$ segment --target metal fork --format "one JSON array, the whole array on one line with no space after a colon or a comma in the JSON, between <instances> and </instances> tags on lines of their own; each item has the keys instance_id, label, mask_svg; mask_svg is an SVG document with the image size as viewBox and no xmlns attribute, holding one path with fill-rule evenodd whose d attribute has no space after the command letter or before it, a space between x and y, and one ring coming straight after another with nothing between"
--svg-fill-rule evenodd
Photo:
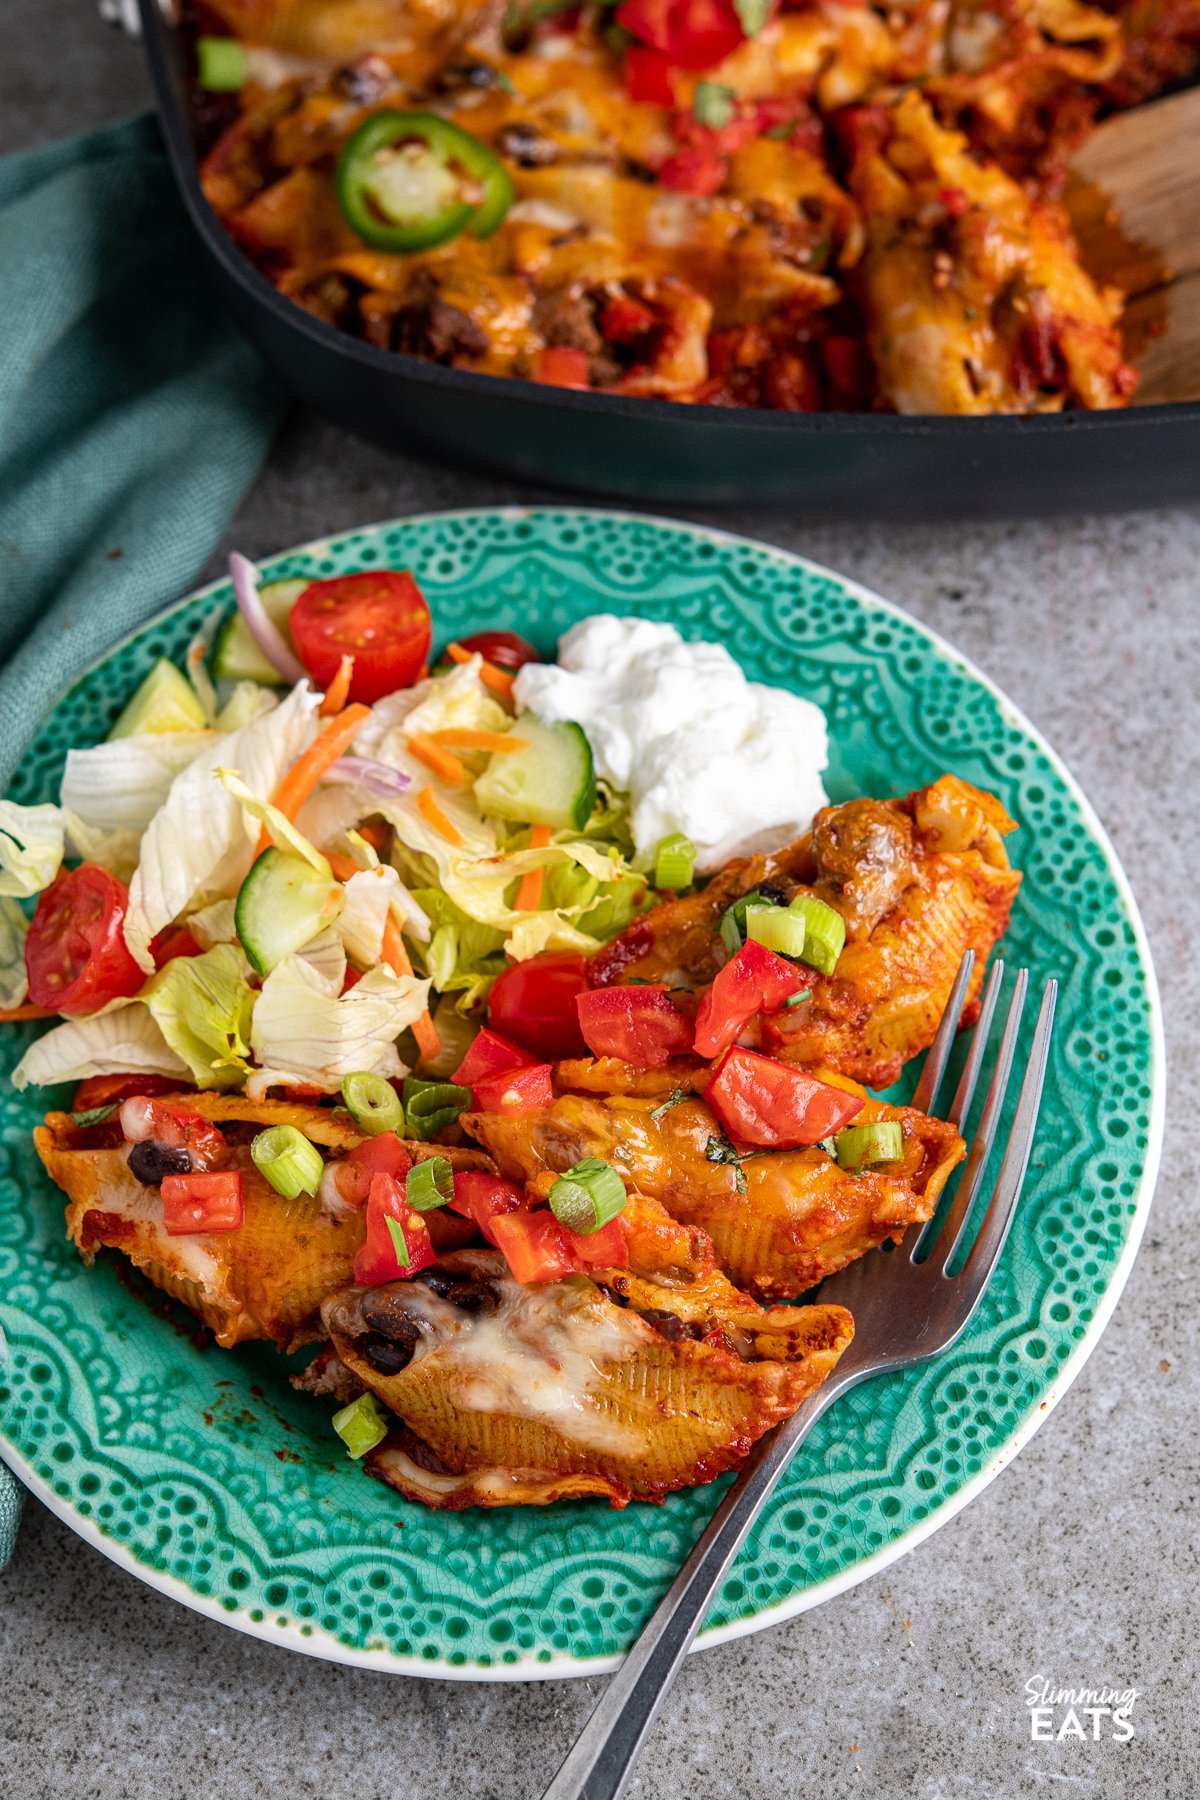
<instances>
[{"instance_id":1,"label":"metal fork","mask_svg":"<svg viewBox=\"0 0 1200 1800\"><path fill-rule=\"evenodd\" d=\"M789 1419L760 1439L543 1796L543 1800L617 1800L714 1595L753 1524L808 1433L842 1393L879 1374L924 1362L952 1345L965 1330L983 1295L1007 1237L1029 1160L1045 1074L1057 989L1054 979L1047 982L1001 1166L978 1228L971 1234L972 1215L1008 1090L1029 975L1019 970L976 1133L945 1220L912 1227L890 1254L875 1252L824 1282L819 1299L847 1305L855 1320L855 1337L826 1382ZM966 952L911 1104L932 1114L946 1068L975 958ZM1003 978L1003 963L997 960L989 975L979 1019L947 1117L960 1131L971 1107ZM949 1267L966 1254L953 1275Z\"/></svg>"}]
</instances>

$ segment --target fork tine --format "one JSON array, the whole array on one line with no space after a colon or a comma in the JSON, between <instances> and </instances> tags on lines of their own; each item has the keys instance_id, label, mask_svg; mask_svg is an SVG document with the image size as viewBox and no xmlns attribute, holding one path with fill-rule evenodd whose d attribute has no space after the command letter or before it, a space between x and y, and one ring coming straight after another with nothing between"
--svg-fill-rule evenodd
<instances>
[{"instance_id":1,"label":"fork tine","mask_svg":"<svg viewBox=\"0 0 1200 1800\"><path fill-rule=\"evenodd\" d=\"M976 957L971 948L964 953L933 1042L927 1054L924 1066L910 1104L919 1111L931 1113L960 1020L966 992Z\"/></svg>"},{"instance_id":2,"label":"fork tine","mask_svg":"<svg viewBox=\"0 0 1200 1800\"><path fill-rule=\"evenodd\" d=\"M998 958L990 970L970 1048L948 1115L948 1121L960 1131L969 1112L988 1040L1005 968L1004 960Z\"/></svg>"},{"instance_id":3,"label":"fork tine","mask_svg":"<svg viewBox=\"0 0 1200 1800\"><path fill-rule=\"evenodd\" d=\"M962 1270L963 1277L970 1282L975 1293L981 1293L993 1271L1009 1231L1030 1158L1046 1071L1057 995L1057 982L1052 978L1045 983L1039 1015L1009 1137L997 1179L981 1228Z\"/></svg>"},{"instance_id":4,"label":"fork tine","mask_svg":"<svg viewBox=\"0 0 1200 1800\"><path fill-rule=\"evenodd\" d=\"M944 1272L956 1250L979 1190L995 1137L1007 1088L1027 991L1028 971L1022 967L1017 973L997 1057L975 1137L970 1149L954 1198L927 1262Z\"/></svg>"}]
</instances>

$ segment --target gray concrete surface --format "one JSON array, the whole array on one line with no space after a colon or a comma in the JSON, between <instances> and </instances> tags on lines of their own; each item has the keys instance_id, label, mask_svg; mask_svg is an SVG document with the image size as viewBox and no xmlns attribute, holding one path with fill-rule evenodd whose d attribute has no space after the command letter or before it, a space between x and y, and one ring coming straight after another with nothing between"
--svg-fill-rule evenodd
<instances>
[{"instance_id":1,"label":"gray concrete surface","mask_svg":"<svg viewBox=\"0 0 1200 1800\"><path fill-rule=\"evenodd\" d=\"M746 508L720 522L812 555L876 587L949 636L996 677L1064 754L1109 826L1144 909L1164 990L1172 1081L1171 1124L1159 1192L1145 1247L1112 1324L1073 1390L1013 1466L958 1518L888 1572L794 1623L694 1658L682 1673L630 1792L654 1800L699 1800L813 1791L933 1800L1025 1800L1032 1795L1189 1797L1197 1793L1197 1487L1196 1234L1193 1199L1200 890L1192 808L1199 787L1200 511L973 527L803 528ZM31 1502L13 1563L0 1580L0 1790L8 1800L235 1800L260 1794L530 1800L543 1788L603 1682L506 1688L406 1681L323 1665L239 1636L183 1610L118 1571ZM530 497L501 481L387 459L314 420L294 417L236 521L237 542L252 555L358 522L437 507ZM0 151L95 124L140 106L146 96L136 51L99 27L84 0L6 0L0 74ZM1128 1743L1032 1743L1023 1683L1041 1674L1062 1685L1136 1687L1135 1738Z\"/></svg>"}]
</instances>

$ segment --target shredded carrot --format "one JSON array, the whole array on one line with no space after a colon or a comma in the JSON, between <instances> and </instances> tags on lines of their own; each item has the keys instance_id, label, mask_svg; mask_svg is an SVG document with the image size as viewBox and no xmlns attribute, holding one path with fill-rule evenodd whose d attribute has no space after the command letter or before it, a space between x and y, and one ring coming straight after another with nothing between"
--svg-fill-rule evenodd
<instances>
[{"instance_id":1,"label":"shredded carrot","mask_svg":"<svg viewBox=\"0 0 1200 1800\"><path fill-rule=\"evenodd\" d=\"M337 672L327 689L318 709L319 716L326 717L335 716L345 708L349 697L349 690L353 675L355 660L353 656L343 655Z\"/></svg>"},{"instance_id":2,"label":"shredded carrot","mask_svg":"<svg viewBox=\"0 0 1200 1800\"><path fill-rule=\"evenodd\" d=\"M0 1023L47 1019L59 1016L54 1010L31 1004L27 1004L11 1009L0 1009Z\"/></svg>"},{"instance_id":3,"label":"shredded carrot","mask_svg":"<svg viewBox=\"0 0 1200 1800\"><path fill-rule=\"evenodd\" d=\"M421 734L413 733L407 739L407 747L411 754L424 764L436 775L450 785L466 786L470 779L469 773L461 761L449 751L441 748L434 740Z\"/></svg>"},{"instance_id":4,"label":"shredded carrot","mask_svg":"<svg viewBox=\"0 0 1200 1800\"><path fill-rule=\"evenodd\" d=\"M356 827L357 835L378 852L382 850L387 841L389 828L386 824L378 822L363 822Z\"/></svg>"},{"instance_id":5,"label":"shredded carrot","mask_svg":"<svg viewBox=\"0 0 1200 1800\"><path fill-rule=\"evenodd\" d=\"M414 971L400 931L390 914L384 925L382 948L383 961L399 976L413 976ZM439 1054L441 1047L439 1035L429 1014L426 1010L411 1027L423 1059L427 1062L433 1061Z\"/></svg>"},{"instance_id":6,"label":"shredded carrot","mask_svg":"<svg viewBox=\"0 0 1200 1800\"><path fill-rule=\"evenodd\" d=\"M401 931L389 913L384 926L381 949L382 959L397 975L414 977L413 967L404 944ZM428 1060L436 1057L440 1048L440 1040L427 1009L412 1028L423 1057ZM327 855L333 874L338 881L346 881L362 870L351 858L332 852Z\"/></svg>"},{"instance_id":7,"label":"shredded carrot","mask_svg":"<svg viewBox=\"0 0 1200 1800\"><path fill-rule=\"evenodd\" d=\"M503 754L511 753L528 748L528 740L504 733L466 728L442 728L428 735L429 742L450 748Z\"/></svg>"},{"instance_id":8,"label":"shredded carrot","mask_svg":"<svg viewBox=\"0 0 1200 1800\"><path fill-rule=\"evenodd\" d=\"M327 772L346 752L361 726L370 715L370 708L362 703L348 707L327 724L314 743L287 771L271 799L275 807L291 820ZM265 825L259 837L256 854L260 854L271 844L271 834Z\"/></svg>"},{"instance_id":9,"label":"shredded carrot","mask_svg":"<svg viewBox=\"0 0 1200 1800\"><path fill-rule=\"evenodd\" d=\"M480 681L502 698L511 699L515 678L512 674L502 670L484 661L480 670ZM446 655L453 661L459 664L464 664L471 660L471 653L464 650L462 646L456 643L452 643L446 646Z\"/></svg>"},{"instance_id":10,"label":"shredded carrot","mask_svg":"<svg viewBox=\"0 0 1200 1800\"><path fill-rule=\"evenodd\" d=\"M455 847L464 847L465 841L457 828L438 804L430 788L426 786L421 789L417 799L418 809L429 825Z\"/></svg>"},{"instance_id":11,"label":"shredded carrot","mask_svg":"<svg viewBox=\"0 0 1200 1800\"><path fill-rule=\"evenodd\" d=\"M541 903L545 872L544 866L527 871L521 878L514 901L515 910L537 910ZM542 849L549 845L552 833L550 827L545 825L534 825L531 830L530 849Z\"/></svg>"}]
</instances>

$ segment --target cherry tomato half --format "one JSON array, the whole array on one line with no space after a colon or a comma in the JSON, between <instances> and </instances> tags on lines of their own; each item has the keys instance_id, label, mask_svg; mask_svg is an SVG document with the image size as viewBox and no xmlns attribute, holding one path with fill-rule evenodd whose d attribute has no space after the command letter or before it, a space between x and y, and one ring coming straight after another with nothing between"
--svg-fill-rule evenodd
<instances>
[{"instance_id":1,"label":"cherry tomato half","mask_svg":"<svg viewBox=\"0 0 1200 1800\"><path fill-rule=\"evenodd\" d=\"M480 654L489 664L515 673L526 664L543 660L532 644L515 632L500 630L489 631L485 630L459 640L461 648L472 654Z\"/></svg>"},{"instance_id":2,"label":"cherry tomato half","mask_svg":"<svg viewBox=\"0 0 1200 1800\"><path fill-rule=\"evenodd\" d=\"M71 871L64 871L41 895L27 935L25 953L30 1001L69 1014L90 1013L115 999L133 996L144 986L146 979L126 945L123 930L129 894L123 883L100 866L86 863Z\"/></svg>"},{"instance_id":3,"label":"cherry tomato half","mask_svg":"<svg viewBox=\"0 0 1200 1800\"><path fill-rule=\"evenodd\" d=\"M315 685L326 688L338 673L343 656L354 656L355 664L348 699L369 704L396 690L414 684L428 660L432 630L429 607L410 573L383 569L314 582L304 589L292 607L288 624L296 652Z\"/></svg>"},{"instance_id":4,"label":"cherry tomato half","mask_svg":"<svg viewBox=\"0 0 1200 1800\"><path fill-rule=\"evenodd\" d=\"M543 1058L551 1060L587 1054L575 1004L576 996L590 986L585 958L576 952L546 952L510 966L498 977L491 990L487 1007L490 1027Z\"/></svg>"}]
</instances>

